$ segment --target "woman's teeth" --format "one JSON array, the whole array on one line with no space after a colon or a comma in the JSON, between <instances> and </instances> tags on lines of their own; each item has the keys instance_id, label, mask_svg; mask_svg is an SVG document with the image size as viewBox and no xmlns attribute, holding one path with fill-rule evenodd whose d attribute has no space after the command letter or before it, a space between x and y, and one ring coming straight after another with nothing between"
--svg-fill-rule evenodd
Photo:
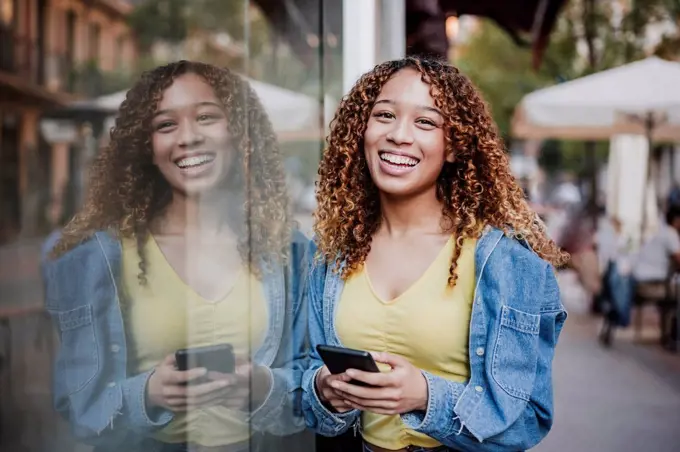
<instances>
[{"instance_id":1,"label":"woman's teeth","mask_svg":"<svg viewBox=\"0 0 680 452\"><path fill-rule=\"evenodd\" d=\"M418 164L419 160L410 157L392 154L387 153L383 153L379 155L380 159L389 163L397 165L409 166L412 167Z\"/></svg>"},{"instance_id":2,"label":"woman's teeth","mask_svg":"<svg viewBox=\"0 0 680 452\"><path fill-rule=\"evenodd\" d=\"M213 161L215 157L212 155L199 155L197 156L193 156L181 159L176 162L176 165L181 168L189 168L199 166Z\"/></svg>"}]
</instances>

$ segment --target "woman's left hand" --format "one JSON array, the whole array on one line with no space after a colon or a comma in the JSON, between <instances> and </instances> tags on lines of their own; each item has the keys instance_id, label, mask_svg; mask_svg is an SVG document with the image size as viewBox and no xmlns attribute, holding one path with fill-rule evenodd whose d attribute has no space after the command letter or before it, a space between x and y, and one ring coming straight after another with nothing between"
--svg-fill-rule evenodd
<instances>
[{"instance_id":1,"label":"woman's left hand","mask_svg":"<svg viewBox=\"0 0 680 452\"><path fill-rule=\"evenodd\" d=\"M421 371L404 358L386 353L371 353L376 362L388 364L392 370L388 372L373 373L360 371L355 369L347 369L346 374L353 379L370 385L370 387L365 387L341 381L336 381L331 385L343 394L348 404L353 408L374 413L388 415L401 414L418 410L426 410L428 402L428 391L427 382Z\"/></svg>"}]
</instances>

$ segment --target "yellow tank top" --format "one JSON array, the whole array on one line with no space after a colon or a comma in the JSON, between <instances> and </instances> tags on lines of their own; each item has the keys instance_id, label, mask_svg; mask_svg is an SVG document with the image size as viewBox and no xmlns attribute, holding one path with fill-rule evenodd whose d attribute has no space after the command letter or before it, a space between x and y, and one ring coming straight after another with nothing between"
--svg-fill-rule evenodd
<instances>
[{"instance_id":1,"label":"yellow tank top","mask_svg":"<svg viewBox=\"0 0 680 452\"><path fill-rule=\"evenodd\" d=\"M144 287L138 282L139 260L135 242L131 240L124 240L122 245L122 272L123 308L131 374L137 374L152 369L168 355L182 348L228 343L232 344L236 356L251 357L264 340L268 325L268 308L261 282L246 270L242 270L230 292L218 302L209 301L201 297L181 279L166 259L152 236L144 247L148 261L147 272L147 283ZM176 414L172 422L155 435L156 439L168 443L190 442L209 447L232 444L248 440L251 435L245 413L218 406L214 406Z\"/></svg>"},{"instance_id":2,"label":"yellow tank top","mask_svg":"<svg viewBox=\"0 0 680 452\"><path fill-rule=\"evenodd\" d=\"M343 345L356 349L386 352L404 357L417 367L452 381L465 382L469 377L469 360L468 356L469 326L475 286L475 267L474 257L476 240L470 239L465 242L458 261L458 279L455 288L448 287L449 268L456 241L451 238L424 274L400 296L388 302L383 301L375 294L367 273L363 268L351 276L345 284L336 315L336 329ZM364 412L362 416L362 435L367 442L386 449L397 450L411 445L423 447L435 447L441 444L432 438L409 429L402 422L400 416L387 416Z\"/></svg>"}]
</instances>

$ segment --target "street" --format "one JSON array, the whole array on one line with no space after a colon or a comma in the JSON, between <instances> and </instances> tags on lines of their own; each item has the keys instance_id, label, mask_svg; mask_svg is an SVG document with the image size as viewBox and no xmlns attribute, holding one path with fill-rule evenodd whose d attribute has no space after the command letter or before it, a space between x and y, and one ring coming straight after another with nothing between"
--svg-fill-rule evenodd
<instances>
[{"instance_id":1,"label":"street","mask_svg":"<svg viewBox=\"0 0 680 452\"><path fill-rule=\"evenodd\" d=\"M583 325L567 326L558 349L554 367L555 397L555 416L553 430L541 445L533 450L541 452L576 451L617 452L634 452L641 451L668 452L680 450L680 382L672 383L670 379L680 380L677 366L673 369L669 365L665 370L674 370L676 374L665 378L616 346L610 350L602 349L596 341L595 334L585 334ZM570 322L578 321L572 318Z\"/></svg>"},{"instance_id":2,"label":"street","mask_svg":"<svg viewBox=\"0 0 680 452\"><path fill-rule=\"evenodd\" d=\"M653 340L655 330L644 336L643 344L635 344L629 331L623 331L617 336L611 349L603 349L596 340L600 322L573 307L559 343L554 364L555 404L554 426L547 438L534 450L540 452L590 451L597 452L670 452L680 450L680 356L662 350ZM651 310L644 316L652 320L655 313Z\"/></svg>"}]
</instances>

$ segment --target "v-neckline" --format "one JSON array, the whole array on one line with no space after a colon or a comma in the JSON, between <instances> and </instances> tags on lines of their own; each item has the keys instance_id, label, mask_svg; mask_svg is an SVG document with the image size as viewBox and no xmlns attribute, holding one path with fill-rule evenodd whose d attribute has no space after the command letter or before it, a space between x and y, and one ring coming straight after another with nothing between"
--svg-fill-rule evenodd
<instances>
[{"instance_id":1,"label":"v-neckline","mask_svg":"<svg viewBox=\"0 0 680 452\"><path fill-rule=\"evenodd\" d=\"M420 276L401 293L392 299L390 300L385 300L382 296L378 294L373 285L370 277L367 262L363 262L363 275L370 290L376 299L381 303L387 305L393 304L397 302L418 286L428 273L429 274L445 252L449 249L454 239L452 234L442 248Z\"/></svg>"},{"instance_id":2,"label":"v-neckline","mask_svg":"<svg viewBox=\"0 0 680 452\"><path fill-rule=\"evenodd\" d=\"M214 299L203 296L186 281L184 279L175 268L169 260L160 245L157 241L153 234L149 234L150 238L150 243L168 269L172 274L180 285L194 297L209 305L216 305L222 302L230 296L241 279L244 270L243 266L240 266L236 276L230 287L228 287L224 294Z\"/></svg>"}]
</instances>

